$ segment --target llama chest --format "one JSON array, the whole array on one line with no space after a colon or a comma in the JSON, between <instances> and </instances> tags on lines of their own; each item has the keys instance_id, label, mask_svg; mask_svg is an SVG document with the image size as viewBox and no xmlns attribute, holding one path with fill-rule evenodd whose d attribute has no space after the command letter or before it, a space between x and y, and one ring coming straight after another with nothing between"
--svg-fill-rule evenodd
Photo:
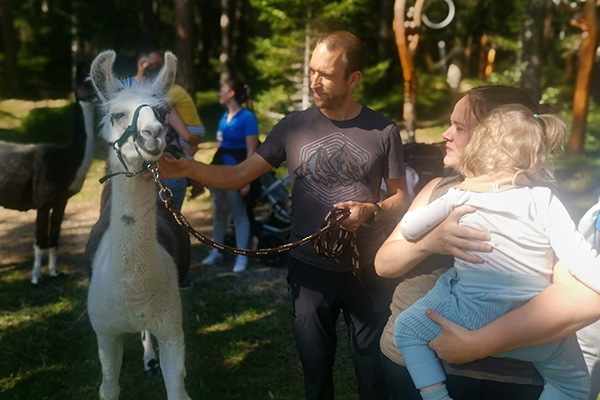
<instances>
[{"instance_id":1,"label":"llama chest","mask_svg":"<svg viewBox=\"0 0 600 400\"><path fill-rule=\"evenodd\" d=\"M144 329L154 331L165 328L160 326L167 320L181 320L181 304L178 291L176 274L172 259L168 256L164 250L157 250L152 257L138 258L122 257L119 252L112 252L113 246L107 234L100 243L93 266L93 271L88 296L88 311L94 329L105 331L119 330L133 332Z\"/></svg>"}]
</instances>

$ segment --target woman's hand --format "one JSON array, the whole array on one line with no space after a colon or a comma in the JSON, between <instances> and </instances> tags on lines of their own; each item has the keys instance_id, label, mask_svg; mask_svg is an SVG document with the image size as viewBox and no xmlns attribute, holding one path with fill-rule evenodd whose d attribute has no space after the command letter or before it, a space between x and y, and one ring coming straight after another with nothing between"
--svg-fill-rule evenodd
<instances>
[{"instance_id":1,"label":"woman's hand","mask_svg":"<svg viewBox=\"0 0 600 400\"><path fill-rule=\"evenodd\" d=\"M242 196L246 196L249 193L250 189L250 184L246 184L243 188L240 189L240 193Z\"/></svg>"},{"instance_id":2,"label":"woman's hand","mask_svg":"<svg viewBox=\"0 0 600 400\"><path fill-rule=\"evenodd\" d=\"M442 333L429 343L429 347L437 353L438 357L450 363L457 364L461 364L481 358L475 350L473 341L474 337L473 332L443 317L437 312L431 309L427 309L426 314L429 319L442 327Z\"/></svg>"},{"instance_id":3,"label":"woman's hand","mask_svg":"<svg viewBox=\"0 0 600 400\"><path fill-rule=\"evenodd\" d=\"M446 219L422 238L423 245L429 253L452 255L460 259L470 262L477 263L481 263L482 259L474 254L468 253L468 251L489 252L492 250L491 246L485 242L491 240L488 233L471 228L459 225L458 222L463 215L470 213L475 212L476 208L466 205L455 207Z\"/></svg>"}]
</instances>

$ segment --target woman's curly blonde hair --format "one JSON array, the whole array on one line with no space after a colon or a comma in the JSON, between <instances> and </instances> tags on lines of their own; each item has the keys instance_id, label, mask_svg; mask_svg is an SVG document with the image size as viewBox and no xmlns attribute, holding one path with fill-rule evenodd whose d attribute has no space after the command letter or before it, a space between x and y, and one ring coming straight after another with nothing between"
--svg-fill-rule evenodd
<instances>
[{"instance_id":1,"label":"woman's curly blonde hair","mask_svg":"<svg viewBox=\"0 0 600 400\"><path fill-rule=\"evenodd\" d=\"M482 119L475 129L470 140L463 153L458 167L459 173L468 178L484 175L492 175L509 172L514 174L516 178L522 173L531 181L535 183L551 183L555 182L552 164L548 156L560 154L563 149L567 131L566 125L558 115L550 113L546 114L535 114L521 104L511 104L499 106Z\"/></svg>"}]
</instances>

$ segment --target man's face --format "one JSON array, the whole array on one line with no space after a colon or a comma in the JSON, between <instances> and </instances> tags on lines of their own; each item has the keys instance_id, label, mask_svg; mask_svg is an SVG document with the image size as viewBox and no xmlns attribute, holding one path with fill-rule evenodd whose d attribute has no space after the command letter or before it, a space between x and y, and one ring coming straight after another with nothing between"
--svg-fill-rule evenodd
<instances>
[{"instance_id":1,"label":"man's face","mask_svg":"<svg viewBox=\"0 0 600 400\"><path fill-rule=\"evenodd\" d=\"M320 108L331 109L335 110L343 104L351 91L348 80L345 76L345 71L342 62L342 50L331 52L322 44L315 48L309 64L310 74L310 84L313 91L315 105Z\"/></svg>"},{"instance_id":2,"label":"man's face","mask_svg":"<svg viewBox=\"0 0 600 400\"><path fill-rule=\"evenodd\" d=\"M142 59L139 66L141 69L142 74L148 69L152 70L161 68L164 62L163 58L160 54L156 53L151 53Z\"/></svg>"}]
</instances>

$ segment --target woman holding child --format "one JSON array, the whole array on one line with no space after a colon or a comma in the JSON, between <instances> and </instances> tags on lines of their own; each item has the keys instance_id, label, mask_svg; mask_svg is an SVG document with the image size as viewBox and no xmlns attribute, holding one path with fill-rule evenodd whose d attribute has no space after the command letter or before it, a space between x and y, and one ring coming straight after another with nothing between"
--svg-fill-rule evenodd
<instances>
[{"instance_id":1,"label":"woman holding child","mask_svg":"<svg viewBox=\"0 0 600 400\"><path fill-rule=\"evenodd\" d=\"M449 219L416 241L405 240L398 227L380 250L376 259L377 272L384 277L405 277L397 287L392 305L392 313L381 340L382 357L393 399L421 398L404 366L404 361L393 340L394 323L398 315L432 288L438 279L453 263L452 257L436 254L451 254L464 261L477 264L482 262L481 258L472 252L488 252L492 249L487 243L489 234L456 224L462 215L473 212L474 208L462 205L453 211ZM492 399L498 398L525 399L537 398L542 390L542 379L530 363L507 359L487 359L461 366L444 364L449 395L457 399L471 398ZM559 303L546 293L573 292L569 287L578 287L578 296L593 304L600 301L599 296L576 281L566 272L558 267L555 271L555 283L521 309L533 310L533 318L541 320L545 302L562 307L549 321L530 327L543 336L543 341L520 327L511 312L504 317L514 329L506 334L512 341L497 339L495 334L489 344L481 340L473 345L472 349L480 348L474 353L485 356L518 347L546 342L563 337L597 318L597 312L581 312L575 317L563 311L565 302ZM530 112L532 117L541 113L540 106L533 102L526 93L518 89L504 86L488 86L474 89L457 103L451 117L451 127L442 135L447 142L447 150L444 162L447 167L456 169L475 128L484 117L500 106L508 104L519 104ZM467 355L471 337L481 338L478 333L464 330L436 316L449 329L433 346L444 344L443 348L436 347L441 358L448 357L454 362L462 362L477 358ZM462 176L454 175L430 182L414 200L411 210L422 208L462 181ZM463 352L450 353L458 345ZM523 317L523 311L518 310L518 316ZM496 329L504 332L504 325ZM541 307L539 297L544 301ZM557 275L562 283L557 283Z\"/></svg>"}]
</instances>

